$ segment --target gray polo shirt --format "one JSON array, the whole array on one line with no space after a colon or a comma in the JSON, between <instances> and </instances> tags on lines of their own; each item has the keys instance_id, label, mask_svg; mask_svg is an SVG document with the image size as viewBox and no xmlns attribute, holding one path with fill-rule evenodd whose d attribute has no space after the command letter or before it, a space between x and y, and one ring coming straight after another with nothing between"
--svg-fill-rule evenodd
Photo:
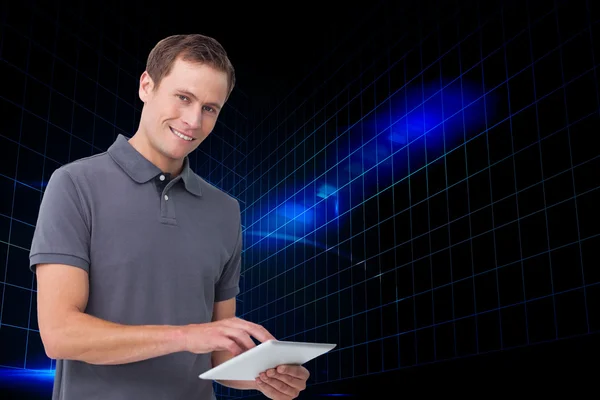
<instances>
[{"instance_id":1,"label":"gray polo shirt","mask_svg":"<svg viewBox=\"0 0 600 400\"><path fill-rule=\"evenodd\" d=\"M181 325L210 322L214 303L232 298L238 294L242 240L239 202L205 181L191 171L187 157L182 173L171 179L132 147L125 136L120 135L108 151L64 165L52 174L43 196L30 254L31 271L39 263L56 263L65 264L88 271L90 287L86 313L108 321L130 325ZM94 365L72 360L57 360L53 400L185 399L204 400L215 399L212 382L199 379L198 375L211 368L210 354L196 355L185 351L138 362L118 365Z\"/></svg>"}]
</instances>

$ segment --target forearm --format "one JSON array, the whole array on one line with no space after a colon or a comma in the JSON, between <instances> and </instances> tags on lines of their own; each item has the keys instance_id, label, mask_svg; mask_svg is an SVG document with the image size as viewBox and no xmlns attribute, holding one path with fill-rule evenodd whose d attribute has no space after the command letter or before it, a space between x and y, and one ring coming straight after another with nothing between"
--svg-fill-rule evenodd
<instances>
[{"instance_id":1,"label":"forearm","mask_svg":"<svg viewBox=\"0 0 600 400\"><path fill-rule=\"evenodd\" d=\"M56 327L48 334L49 338L45 344L48 355L52 358L78 360L93 364L122 364L135 362L185 350L185 341L182 327L172 326L147 325L139 326L123 325L103 320L81 312L71 312L65 316L60 327Z\"/></svg>"}]
</instances>

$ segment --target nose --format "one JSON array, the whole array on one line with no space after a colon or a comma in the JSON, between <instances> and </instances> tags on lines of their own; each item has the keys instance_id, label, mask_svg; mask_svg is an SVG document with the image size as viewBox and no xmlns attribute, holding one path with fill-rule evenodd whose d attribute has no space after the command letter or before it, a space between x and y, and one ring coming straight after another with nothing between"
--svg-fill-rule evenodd
<instances>
[{"instance_id":1,"label":"nose","mask_svg":"<svg viewBox=\"0 0 600 400\"><path fill-rule=\"evenodd\" d=\"M183 122L188 128L193 130L200 129L202 125L202 112L191 107L183 113L182 118Z\"/></svg>"}]
</instances>

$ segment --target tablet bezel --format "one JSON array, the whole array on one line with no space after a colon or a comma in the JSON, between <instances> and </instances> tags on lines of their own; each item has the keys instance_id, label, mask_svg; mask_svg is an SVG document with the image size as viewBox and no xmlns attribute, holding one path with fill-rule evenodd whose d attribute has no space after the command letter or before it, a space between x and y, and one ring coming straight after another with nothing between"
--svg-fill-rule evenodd
<instances>
[{"instance_id":1,"label":"tablet bezel","mask_svg":"<svg viewBox=\"0 0 600 400\"><path fill-rule=\"evenodd\" d=\"M253 380L257 377L259 373L282 364L290 364L290 362L277 363L273 363L274 356L278 354L282 346L292 349L298 349L295 353L295 360L300 360L301 365L332 350L337 344L325 343L299 342L288 341L271 340L262 343L251 349L244 352L239 355L228 360L217 366L210 369L199 375L199 379L218 380ZM223 378L221 373L230 373L231 369L236 369L242 367L249 358L255 358L257 365L254 370L259 371L256 376L234 377ZM307 347L311 349L310 355L305 354Z\"/></svg>"}]
</instances>

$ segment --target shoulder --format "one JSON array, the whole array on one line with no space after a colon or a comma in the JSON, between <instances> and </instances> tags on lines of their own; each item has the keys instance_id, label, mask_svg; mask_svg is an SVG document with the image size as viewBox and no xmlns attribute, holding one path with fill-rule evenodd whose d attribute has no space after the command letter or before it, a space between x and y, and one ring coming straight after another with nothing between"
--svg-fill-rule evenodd
<instances>
[{"instance_id":1,"label":"shoulder","mask_svg":"<svg viewBox=\"0 0 600 400\"><path fill-rule=\"evenodd\" d=\"M107 152L103 152L87 157L72 161L59 167L53 171L47 184L46 189L53 187L57 187L66 190L75 190L80 197L84 197L94 186L98 182L100 177L113 168L110 157Z\"/></svg>"},{"instance_id":2,"label":"shoulder","mask_svg":"<svg viewBox=\"0 0 600 400\"><path fill-rule=\"evenodd\" d=\"M103 152L91 156L72 161L57 168L52 174L57 174L68 175L74 180L79 180L90 176L101 171L104 171L111 167L112 162L107 152Z\"/></svg>"},{"instance_id":3,"label":"shoulder","mask_svg":"<svg viewBox=\"0 0 600 400\"><path fill-rule=\"evenodd\" d=\"M223 190L208 182L202 178L198 175L194 173L195 178L199 180L202 188L202 192L203 198L229 210L237 210L239 213L240 207L239 201L233 196Z\"/></svg>"}]
</instances>

